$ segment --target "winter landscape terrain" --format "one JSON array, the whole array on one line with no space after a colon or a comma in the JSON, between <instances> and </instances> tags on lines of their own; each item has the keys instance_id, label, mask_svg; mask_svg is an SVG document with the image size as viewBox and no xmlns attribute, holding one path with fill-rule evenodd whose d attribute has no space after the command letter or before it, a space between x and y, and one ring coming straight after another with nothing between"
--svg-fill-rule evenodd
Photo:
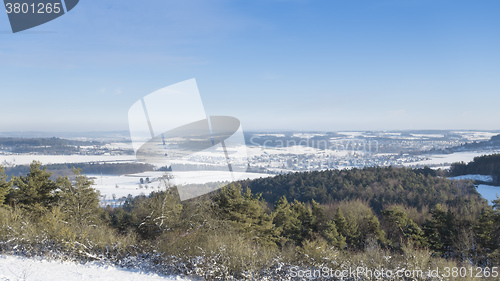
<instances>
[{"instance_id":1,"label":"winter landscape terrain","mask_svg":"<svg viewBox=\"0 0 500 281\"><path fill-rule=\"evenodd\" d=\"M500 133L499 131L442 131L397 131L385 132L381 131L339 132L314 132L310 133L298 132L284 132L276 133L252 132L245 135L247 147L238 148L246 150L247 158L241 160L247 171L236 173L237 179L252 179L293 172L333 169L345 169L375 166L412 167L421 168L426 166L435 169L448 169L453 162L470 162L476 157L500 152L500 144L489 144L490 139ZM39 161L43 164L101 163L135 163L136 159L127 132L115 133L107 135L101 134L84 138L80 136L69 138L74 141L95 142L90 145L76 145L76 153L65 155L48 155L36 150L26 153L13 152L15 148L4 145L0 146L0 163L7 168L19 165L28 165L33 161ZM94 180L95 188L101 192L103 203L115 204L129 195L148 194L152 191L161 188L161 178L166 172L151 170L146 172L121 174L87 173L90 178ZM202 184L234 180L227 172L217 170L226 164L209 152L191 156L173 163L182 168L168 172L172 175L171 184L179 186L193 184ZM479 191L484 190L490 200L492 194L496 194L496 187L481 185ZM29 133L29 136L46 137L54 137L58 134ZM10 136L25 137L14 133ZM68 132L61 136L68 137ZM206 171L206 166L212 167Z\"/></svg>"},{"instance_id":2,"label":"winter landscape terrain","mask_svg":"<svg viewBox=\"0 0 500 281\"><path fill-rule=\"evenodd\" d=\"M170 174L170 184L180 187L194 185L221 184L237 179L260 179L297 172L354 169L369 167L398 167L448 169L452 163L473 161L475 157L499 153L500 148L494 140L499 132L469 131L410 132L349 132L327 133L252 133L247 136L247 147L238 149L246 149L248 158L240 160L247 165L247 172L229 173L221 170L221 161L209 154L199 157L186 158L176 163L170 163L170 167L155 166L146 171L127 173L88 173L87 175L93 182L93 187L100 192L101 207L111 206L113 208L124 205L125 199L165 189L163 177ZM5 255L0 255L0 280L189 280L184 277L166 276L135 269L127 269L104 263L95 262L83 264L53 260ZM66 154L46 154L40 151L40 145L30 152L30 147L23 147L27 152L16 152L17 148L4 145L0 146L0 163L7 168L18 169L35 161L48 165L68 164L107 165L119 164L128 165L136 162L130 142L121 137L115 138L86 139L100 144L74 146L76 150ZM500 192L500 187L488 184L493 181L493 176L470 174L450 178L454 180L472 180L480 182L477 186L477 191L491 203ZM41 147L50 151L50 146ZM177 171L172 167L181 167Z\"/></svg>"}]
</instances>

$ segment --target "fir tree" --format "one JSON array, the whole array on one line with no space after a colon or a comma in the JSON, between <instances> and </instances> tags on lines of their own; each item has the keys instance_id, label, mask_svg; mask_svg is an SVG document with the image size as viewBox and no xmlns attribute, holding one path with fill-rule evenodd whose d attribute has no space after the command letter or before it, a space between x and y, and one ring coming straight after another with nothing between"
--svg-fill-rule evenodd
<instances>
[{"instance_id":1,"label":"fir tree","mask_svg":"<svg viewBox=\"0 0 500 281\"><path fill-rule=\"evenodd\" d=\"M45 166L42 169L42 164L34 160L30 167L30 171L25 178L24 176L17 177L13 177L12 181L15 188L12 193L13 193L11 199L13 204L22 206L22 207L30 210L34 214L40 214L46 211L56 203L57 199L56 189L58 188L57 183L50 179L51 173L47 171Z\"/></svg>"},{"instance_id":2,"label":"fir tree","mask_svg":"<svg viewBox=\"0 0 500 281\"><path fill-rule=\"evenodd\" d=\"M6 198L11 191L12 186L11 182L6 181L7 177L5 173L5 170L3 166L0 166L0 205L4 204L6 202Z\"/></svg>"}]
</instances>

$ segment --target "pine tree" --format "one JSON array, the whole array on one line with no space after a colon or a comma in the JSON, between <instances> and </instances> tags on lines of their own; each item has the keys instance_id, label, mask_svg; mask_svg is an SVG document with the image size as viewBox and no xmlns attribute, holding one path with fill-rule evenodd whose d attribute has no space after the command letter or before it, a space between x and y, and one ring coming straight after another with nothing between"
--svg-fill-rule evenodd
<instances>
[{"instance_id":1,"label":"pine tree","mask_svg":"<svg viewBox=\"0 0 500 281\"><path fill-rule=\"evenodd\" d=\"M449 257L453 256L453 241L455 237L454 224L455 218L453 214L450 210L446 211L445 212L441 204L437 204L435 208L431 211L432 219L428 221L424 224L424 231L427 238L429 242L431 249L437 254L444 257Z\"/></svg>"},{"instance_id":2,"label":"pine tree","mask_svg":"<svg viewBox=\"0 0 500 281\"><path fill-rule=\"evenodd\" d=\"M6 202L6 198L9 193L11 192L12 184L6 180L7 178L6 173L5 175L5 170L3 166L0 166L0 205L4 204Z\"/></svg>"},{"instance_id":3,"label":"pine tree","mask_svg":"<svg viewBox=\"0 0 500 281\"><path fill-rule=\"evenodd\" d=\"M334 217L334 221L336 225L338 231L341 236L346 237L347 231L346 232L347 226L347 222L340 208L341 207L338 207L335 213Z\"/></svg>"},{"instance_id":4,"label":"pine tree","mask_svg":"<svg viewBox=\"0 0 500 281\"><path fill-rule=\"evenodd\" d=\"M363 228L362 226L361 233L363 243L367 241L368 238L373 238L377 239L380 243L385 243L385 233L384 231L380 229L380 223L378 219L375 215L372 215L365 218L364 219Z\"/></svg>"},{"instance_id":5,"label":"pine tree","mask_svg":"<svg viewBox=\"0 0 500 281\"><path fill-rule=\"evenodd\" d=\"M425 237L424 233L420 227L412 220L408 216L405 212L401 210L396 207L392 207L382 212L382 216L383 215L388 225L387 227L388 229L387 236L393 247L399 248L409 242L413 244L417 247L422 247L426 245Z\"/></svg>"},{"instance_id":6,"label":"pine tree","mask_svg":"<svg viewBox=\"0 0 500 281\"><path fill-rule=\"evenodd\" d=\"M311 208L310 208L305 204L300 202L295 199L292 204L292 208L294 215L300 222L300 229L299 233L296 238L297 244L302 244L303 241L307 239L312 240L314 219Z\"/></svg>"},{"instance_id":7,"label":"pine tree","mask_svg":"<svg viewBox=\"0 0 500 281\"><path fill-rule=\"evenodd\" d=\"M12 181L14 186L17 187L13 190L12 203L15 205L19 205L31 211L35 215L43 213L46 211L56 203L57 199L56 189L58 188L57 183L50 179L51 173L47 171L45 166L42 169L42 164L34 160L30 166L30 171L25 178L24 176L17 177L13 177Z\"/></svg>"},{"instance_id":8,"label":"pine tree","mask_svg":"<svg viewBox=\"0 0 500 281\"><path fill-rule=\"evenodd\" d=\"M323 231L322 232L323 237L327 240L329 244L334 246L340 249L344 249L346 245L346 241L345 237L340 234L337 230L337 229L336 225L334 221L330 221L328 222L327 222L325 227Z\"/></svg>"},{"instance_id":9,"label":"pine tree","mask_svg":"<svg viewBox=\"0 0 500 281\"><path fill-rule=\"evenodd\" d=\"M474 227L474 229L477 245L476 253L479 259L485 266L492 265L491 257L496 256L500 248L500 240L499 236L500 232L500 227L499 223L500 221L498 213L491 208L487 208L482 210L479 218L477 223Z\"/></svg>"},{"instance_id":10,"label":"pine tree","mask_svg":"<svg viewBox=\"0 0 500 281\"><path fill-rule=\"evenodd\" d=\"M67 221L70 221L80 226L92 224L95 224L102 212L99 206L99 192L92 187L93 181L88 179L86 176L81 174L81 169L72 169L75 176L75 182L71 183L68 177L60 178L57 181L60 191L59 193L60 199L59 203L62 211L66 216Z\"/></svg>"},{"instance_id":11,"label":"pine tree","mask_svg":"<svg viewBox=\"0 0 500 281\"><path fill-rule=\"evenodd\" d=\"M245 193L242 192L241 185L237 184L231 184L221 189L213 199L215 206L215 211L219 216L222 219L231 221L233 226L253 241L262 245L271 246L276 247L276 242L278 242L278 232L273 223L273 218L267 212L267 208L265 203L260 196L254 196L248 188Z\"/></svg>"},{"instance_id":12,"label":"pine tree","mask_svg":"<svg viewBox=\"0 0 500 281\"><path fill-rule=\"evenodd\" d=\"M311 204L312 216L312 220L311 224L313 232L321 233L324 229L326 226L326 219L324 213L323 207L313 199Z\"/></svg>"},{"instance_id":13,"label":"pine tree","mask_svg":"<svg viewBox=\"0 0 500 281\"><path fill-rule=\"evenodd\" d=\"M291 205L288 201L284 195L277 203L273 215L273 222L280 234L278 235L281 237L280 241L280 245L283 246L289 241L293 241L297 242L301 233L301 221L297 217L296 213L292 211Z\"/></svg>"}]
</instances>

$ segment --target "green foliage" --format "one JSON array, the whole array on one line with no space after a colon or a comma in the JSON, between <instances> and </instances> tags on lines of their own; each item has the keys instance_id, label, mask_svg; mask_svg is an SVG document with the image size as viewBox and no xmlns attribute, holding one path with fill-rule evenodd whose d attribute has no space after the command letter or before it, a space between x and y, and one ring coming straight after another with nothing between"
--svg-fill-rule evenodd
<instances>
[{"instance_id":1,"label":"green foliage","mask_svg":"<svg viewBox=\"0 0 500 281\"><path fill-rule=\"evenodd\" d=\"M180 216L182 209L178 195L175 189L169 187L164 191L156 192L152 192L149 197L141 196L134 198L128 198L123 208L115 208L113 211L112 221L113 225L123 232L127 232L128 228L132 228L144 239L154 239L158 237L163 233L167 231L173 231L180 223Z\"/></svg>"},{"instance_id":2,"label":"green foliage","mask_svg":"<svg viewBox=\"0 0 500 281\"><path fill-rule=\"evenodd\" d=\"M301 240L301 235L302 223L299 219L297 213L295 213L291 206L286 197L282 197L277 203L275 207L274 214L273 222L274 224L280 232L281 241L280 242L280 246L285 246L288 242Z\"/></svg>"},{"instance_id":3,"label":"green foliage","mask_svg":"<svg viewBox=\"0 0 500 281\"><path fill-rule=\"evenodd\" d=\"M500 154L493 154L489 155L485 155L476 157L472 161L467 164L463 162L451 164L450 173L452 176L456 176L470 174L475 174L488 175L493 176L493 184L500 185Z\"/></svg>"},{"instance_id":4,"label":"green foliage","mask_svg":"<svg viewBox=\"0 0 500 281\"><path fill-rule=\"evenodd\" d=\"M345 237L345 236L347 233L347 228L348 228L346 219L340 207L338 207L335 213L334 221L337 227L339 233Z\"/></svg>"},{"instance_id":5,"label":"green foliage","mask_svg":"<svg viewBox=\"0 0 500 281\"><path fill-rule=\"evenodd\" d=\"M424 233L420 227L412 220L408 216L404 211L396 207L391 207L383 211L382 214L384 217L387 224L387 237L393 247L399 249L405 245L411 244L419 248L423 247L427 244Z\"/></svg>"},{"instance_id":6,"label":"green foliage","mask_svg":"<svg viewBox=\"0 0 500 281\"><path fill-rule=\"evenodd\" d=\"M56 204L57 198L56 190L58 187L56 182L50 179L51 173L47 172L45 167L42 168L42 163L34 161L30 166L30 171L24 178L23 176L17 177L13 177L12 180L15 189L12 190L12 194L9 199L11 204L18 205L31 211L35 214L42 214Z\"/></svg>"},{"instance_id":7,"label":"green foliage","mask_svg":"<svg viewBox=\"0 0 500 281\"><path fill-rule=\"evenodd\" d=\"M221 189L213 198L215 210L220 218L231 221L233 226L244 234L253 241L262 245L266 245L271 246L275 245L277 237L277 232L273 224L273 217L268 213L268 209L266 205L259 196L254 196L248 188L244 194L240 185L235 184L231 184Z\"/></svg>"},{"instance_id":8,"label":"green foliage","mask_svg":"<svg viewBox=\"0 0 500 281\"><path fill-rule=\"evenodd\" d=\"M0 166L0 206L5 203L7 195L11 192L12 184L6 180L7 178L6 173L5 175L5 170L3 166Z\"/></svg>"},{"instance_id":9,"label":"green foliage","mask_svg":"<svg viewBox=\"0 0 500 281\"><path fill-rule=\"evenodd\" d=\"M316 239L325 240L330 246L334 246L340 249L344 248L346 244L345 239L338 231L334 221L328 221L325 216L324 211L322 206L313 200L312 206L307 205L296 200L290 204L284 196L278 202L275 207L273 214L274 218L273 223L279 231L280 241L280 245L283 249L287 244L298 245L302 245L306 241L312 241Z\"/></svg>"},{"instance_id":10,"label":"green foliage","mask_svg":"<svg viewBox=\"0 0 500 281\"><path fill-rule=\"evenodd\" d=\"M460 183L436 176L428 169L415 169L384 167L368 167L363 169L337 170L318 171L287 174L241 182L243 188L248 187L255 193L262 194L262 198L273 205L284 196L290 201L296 200L305 203L309 203L313 200L322 204L332 203L337 204L343 201L361 200L367 202L377 215L383 210L385 205L394 204L401 204L409 207L413 207L420 211L427 208L431 208L440 203L445 204L453 204L458 200L464 200L484 205L479 194L471 183Z\"/></svg>"},{"instance_id":11,"label":"green foliage","mask_svg":"<svg viewBox=\"0 0 500 281\"><path fill-rule=\"evenodd\" d=\"M80 169L75 169L73 170L75 177L75 182L73 183L66 177L57 179L57 183L60 189L59 196L59 204L61 211L65 215L64 220L76 224L80 226L96 224L100 217L102 210L99 206L99 192L92 188L93 181L89 180L86 176L82 175Z\"/></svg>"},{"instance_id":12,"label":"green foliage","mask_svg":"<svg viewBox=\"0 0 500 281\"><path fill-rule=\"evenodd\" d=\"M322 235L330 245L332 245L338 248L339 249L344 249L346 245L346 241L345 237L338 233L337 227L334 221L330 221L328 222L327 222L324 229L323 230Z\"/></svg>"},{"instance_id":13,"label":"green foliage","mask_svg":"<svg viewBox=\"0 0 500 281\"><path fill-rule=\"evenodd\" d=\"M500 262L500 210L491 208L485 208L481 213L477 223L474 227L475 234L476 240L477 245L476 254L483 265L487 266L491 266Z\"/></svg>"},{"instance_id":14,"label":"green foliage","mask_svg":"<svg viewBox=\"0 0 500 281\"><path fill-rule=\"evenodd\" d=\"M369 239L374 239L381 243L385 243L385 235L384 231L380 229L380 224L378 218L373 213L372 209L363 202L358 200L354 201L343 202L339 207L335 215L335 222L341 235L346 238L347 246L354 249L363 249Z\"/></svg>"},{"instance_id":15,"label":"green foliage","mask_svg":"<svg viewBox=\"0 0 500 281\"><path fill-rule=\"evenodd\" d=\"M152 171L156 168L153 165L140 163L96 163L92 162L90 163L65 163L49 164L44 166L54 175L61 176L70 176L73 172L73 168L81 169L83 173L90 174L97 174L118 175L138 173L148 171ZM29 165L16 165L5 169L8 176L18 176L27 174L30 168Z\"/></svg>"},{"instance_id":16,"label":"green foliage","mask_svg":"<svg viewBox=\"0 0 500 281\"><path fill-rule=\"evenodd\" d=\"M34 152L46 154L63 154L67 155L72 154L79 152L79 146L83 146L102 145L103 143L95 141L85 141L71 140L56 138L10 138L0 138L0 146L9 148L7 149L14 153L32 153Z\"/></svg>"},{"instance_id":17,"label":"green foliage","mask_svg":"<svg viewBox=\"0 0 500 281\"><path fill-rule=\"evenodd\" d=\"M35 161L26 176L14 177L10 182L0 173L0 192L7 193L5 205L0 208L0 244L3 249L20 247L27 252L35 252L60 251L66 256L91 258L129 256L142 251L146 256L155 251L156 258L176 257L194 274L206 279L227 278L260 279L259 270L282 267L283 262L311 268L322 266L337 268L349 266L367 266L371 268L431 268L460 265L460 262L485 266L494 266L500 262L500 198L490 207L474 192L468 182L454 183L438 177L426 169L418 170L382 168L324 173L306 173L302 175L278 176L276 181L262 182L272 187L286 178L291 201L282 195L273 205L263 200L265 196L257 195L238 183L231 184L213 194L180 203L175 187L170 186L167 177L164 183L165 191L135 197L129 196L121 207L99 207L99 195L92 187L92 182L76 168L74 182L66 177L53 181L45 168ZM331 204L323 204L314 198L323 191ZM436 204L428 212L427 193L431 193ZM341 184L337 190L328 190L336 184ZM349 201L336 196L345 193ZM275 196L274 191L269 189L267 196ZM243 186L251 186L253 182L242 182ZM398 196L409 197L400 202Z\"/></svg>"},{"instance_id":18,"label":"green foliage","mask_svg":"<svg viewBox=\"0 0 500 281\"><path fill-rule=\"evenodd\" d=\"M455 217L453 213L449 210L445 211L441 204L437 204L435 208L431 211L432 219L428 221L424 224L424 230L427 238L429 242L430 247L435 253L444 257L453 257L453 241L456 233L455 228Z\"/></svg>"}]
</instances>

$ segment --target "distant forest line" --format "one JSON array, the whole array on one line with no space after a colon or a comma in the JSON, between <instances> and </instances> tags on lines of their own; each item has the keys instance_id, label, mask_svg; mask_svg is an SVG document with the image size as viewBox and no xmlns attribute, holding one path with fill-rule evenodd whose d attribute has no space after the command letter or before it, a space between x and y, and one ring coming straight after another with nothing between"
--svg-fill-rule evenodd
<instances>
[{"instance_id":1,"label":"distant forest line","mask_svg":"<svg viewBox=\"0 0 500 281\"><path fill-rule=\"evenodd\" d=\"M492 176L492 182L488 184L500 185L500 154L493 154L473 158L475 159L468 163L461 162L452 164L450 168L450 176L456 176L472 174L476 174Z\"/></svg>"},{"instance_id":2,"label":"distant forest line","mask_svg":"<svg viewBox=\"0 0 500 281\"><path fill-rule=\"evenodd\" d=\"M155 166L149 164L139 163L112 163L92 162L87 163L70 163L52 164L44 165L48 171L52 173L52 177L56 178L60 176L71 176L73 173L73 168L81 169L83 174L94 174L115 175L119 175L139 173L156 170ZM5 167L5 172L8 177L26 175L30 169L30 165L17 165L10 167Z\"/></svg>"},{"instance_id":3,"label":"distant forest line","mask_svg":"<svg viewBox=\"0 0 500 281\"><path fill-rule=\"evenodd\" d=\"M53 137L51 138L28 138L0 137L0 151L7 153L25 154L30 153L49 155L61 155L84 154L102 154L109 150L103 146L107 143L98 141L88 140L72 140ZM122 154L133 154L133 149L118 149L113 152L119 152Z\"/></svg>"}]
</instances>

